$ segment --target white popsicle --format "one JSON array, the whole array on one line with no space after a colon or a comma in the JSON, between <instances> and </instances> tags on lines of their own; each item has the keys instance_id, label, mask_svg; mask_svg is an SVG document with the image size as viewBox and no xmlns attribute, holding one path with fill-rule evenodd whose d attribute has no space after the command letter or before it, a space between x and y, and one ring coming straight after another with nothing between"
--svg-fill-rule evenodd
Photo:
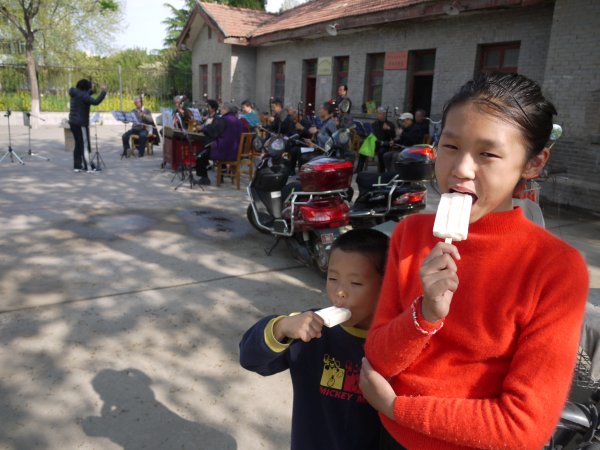
<instances>
[{"instance_id":1,"label":"white popsicle","mask_svg":"<svg viewBox=\"0 0 600 450\"><path fill-rule=\"evenodd\" d=\"M433 228L433 234L437 237L444 238L446 243L451 243L452 240L459 241L467 239L470 216L470 212L472 204L472 198L469 194L453 193L448 194L442 194L438 207Z\"/></svg>"},{"instance_id":2,"label":"white popsicle","mask_svg":"<svg viewBox=\"0 0 600 450\"><path fill-rule=\"evenodd\" d=\"M316 311L316 312L324 321L326 326L331 328L332 327L345 322L350 319L351 315L350 309L345 308L341 308L333 306Z\"/></svg>"}]
</instances>

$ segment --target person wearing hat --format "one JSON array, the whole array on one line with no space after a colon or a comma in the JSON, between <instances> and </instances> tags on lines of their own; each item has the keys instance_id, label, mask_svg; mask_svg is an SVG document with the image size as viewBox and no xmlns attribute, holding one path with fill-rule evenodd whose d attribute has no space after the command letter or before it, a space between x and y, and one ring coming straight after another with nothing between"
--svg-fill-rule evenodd
<instances>
[{"instance_id":1,"label":"person wearing hat","mask_svg":"<svg viewBox=\"0 0 600 450\"><path fill-rule=\"evenodd\" d=\"M424 128L415 123L413 114L409 112L405 112L400 115L398 120L399 126L396 130L396 137L394 141L395 149L401 150L403 148L423 143L425 135ZM393 162L396 152L391 152L383 156L386 171L393 171Z\"/></svg>"}]
</instances>

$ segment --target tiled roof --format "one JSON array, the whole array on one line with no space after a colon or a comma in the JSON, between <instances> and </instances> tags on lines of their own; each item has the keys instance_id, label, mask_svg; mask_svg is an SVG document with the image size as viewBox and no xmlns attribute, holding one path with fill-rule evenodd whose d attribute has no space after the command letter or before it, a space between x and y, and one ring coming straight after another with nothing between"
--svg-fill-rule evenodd
<instances>
[{"instance_id":1,"label":"tiled roof","mask_svg":"<svg viewBox=\"0 0 600 450\"><path fill-rule=\"evenodd\" d=\"M269 13L262 11L232 7L215 3L200 2L201 8L213 19L215 23L221 30L225 37L249 37L256 28L275 17L275 16Z\"/></svg>"},{"instance_id":2,"label":"tiled roof","mask_svg":"<svg viewBox=\"0 0 600 450\"><path fill-rule=\"evenodd\" d=\"M382 11L417 5L421 3L431 3L431 0L312 0L293 9L284 12L280 15L270 22L264 24L252 32L252 36L255 37L275 32L300 28L311 25L333 21L338 19L382 12Z\"/></svg>"}]
</instances>

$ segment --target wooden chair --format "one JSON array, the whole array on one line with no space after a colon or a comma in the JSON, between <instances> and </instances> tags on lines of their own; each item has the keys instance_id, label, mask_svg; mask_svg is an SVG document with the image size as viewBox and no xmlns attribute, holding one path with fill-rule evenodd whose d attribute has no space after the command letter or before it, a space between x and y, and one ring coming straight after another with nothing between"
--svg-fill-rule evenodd
<instances>
[{"instance_id":1,"label":"wooden chair","mask_svg":"<svg viewBox=\"0 0 600 450\"><path fill-rule=\"evenodd\" d=\"M152 133L152 129L149 129L149 133L145 145L145 155L153 155L153 149L154 143L158 136ZM130 151L131 153L127 155L128 157L134 154L135 150L137 149L138 145L139 136L134 134L130 136Z\"/></svg>"},{"instance_id":2,"label":"wooden chair","mask_svg":"<svg viewBox=\"0 0 600 450\"><path fill-rule=\"evenodd\" d=\"M255 133L242 133L240 139L236 161L215 161L216 175L216 185L220 187L223 177L230 177L232 181L236 183L236 188L240 190L240 181L242 173L248 175L251 180L254 167L252 141Z\"/></svg>"}]
</instances>

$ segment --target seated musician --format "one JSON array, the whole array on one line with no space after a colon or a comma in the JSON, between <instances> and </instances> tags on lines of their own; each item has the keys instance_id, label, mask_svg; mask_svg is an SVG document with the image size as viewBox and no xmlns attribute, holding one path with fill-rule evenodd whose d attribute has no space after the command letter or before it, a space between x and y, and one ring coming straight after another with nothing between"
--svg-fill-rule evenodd
<instances>
[{"instance_id":1,"label":"seated musician","mask_svg":"<svg viewBox=\"0 0 600 450\"><path fill-rule=\"evenodd\" d=\"M198 131L202 132L211 141L209 150L205 150L197 154L196 165L196 173L200 178L196 183L202 185L210 185L210 180L207 171L209 160L218 161L235 161L237 158L237 154L242 131L242 123L237 117L237 107L230 103L224 103L221 109L222 115L217 118L216 113L218 106L217 102L213 100L209 100L209 115L211 106L215 115L210 124L206 122L200 126Z\"/></svg>"},{"instance_id":2,"label":"seated musician","mask_svg":"<svg viewBox=\"0 0 600 450\"><path fill-rule=\"evenodd\" d=\"M317 131L310 119L306 116L300 119L298 110L290 105L287 109L288 115L291 117L295 124L294 134L297 134L299 140L305 140L312 141ZM305 161L301 158L302 152L302 146L297 144L297 142L292 142L289 149L290 154L291 172L291 176L295 175L297 165L300 168Z\"/></svg>"},{"instance_id":3,"label":"seated musician","mask_svg":"<svg viewBox=\"0 0 600 450\"><path fill-rule=\"evenodd\" d=\"M396 137L394 141L394 149L401 150L406 147L422 144L426 133L425 128L414 121L413 113L405 112L399 116L398 122L399 126L396 130ZM384 161L386 172L394 171L393 162L398 152L389 152L384 155Z\"/></svg>"},{"instance_id":4,"label":"seated musician","mask_svg":"<svg viewBox=\"0 0 600 450\"><path fill-rule=\"evenodd\" d=\"M316 143L319 147L323 148L330 137L332 137L337 129L337 121L334 115L336 106L329 102L325 102L320 107L319 112L319 116L322 122L322 127L316 131L316 127L308 131L317 132L316 136Z\"/></svg>"},{"instance_id":5,"label":"seated musician","mask_svg":"<svg viewBox=\"0 0 600 450\"><path fill-rule=\"evenodd\" d=\"M141 124L134 124L131 129L126 132L122 135L123 150L122 157L127 157L130 146L130 137L134 135L138 136L138 155L140 158L144 156L146 142L150 133L148 125L152 127L152 134L157 137L154 139L158 140L158 133L150 110L144 107L142 97L138 96L134 100L135 109L132 110Z\"/></svg>"},{"instance_id":6,"label":"seated musician","mask_svg":"<svg viewBox=\"0 0 600 450\"><path fill-rule=\"evenodd\" d=\"M266 128L273 133L280 134L287 136L291 135L294 131L295 125L292 119L283 107L283 103L281 99L276 97L271 100L272 116L268 120L269 124Z\"/></svg>"},{"instance_id":7,"label":"seated musician","mask_svg":"<svg viewBox=\"0 0 600 450\"><path fill-rule=\"evenodd\" d=\"M241 105L241 109L242 113L240 118L243 122L245 121L247 125L246 131L250 132L261 124L260 120L258 116L254 110L252 103L248 100L244 100Z\"/></svg>"},{"instance_id":8,"label":"seated musician","mask_svg":"<svg viewBox=\"0 0 600 450\"><path fill-rule=\"evenodd\" d=\"M185 106L186 97L183 94L178 96L174 97L175 109L173 117L173 128L177 130L189 130L190 126L194 121L192 112L187 108Z\"/></svg>"},{"instance_id":9,"label":"seated musician","mask_svg":"<svg viewBox=\"0 0 600 450\"><path fill-rule=\"evenodd\" d=\"M347 112L343 113L338 110L337 113L340 117L340 121L342 126L348 128L352 128L353 120L351 114L352 102L348 96L348 86L345 84L340 84L337 89L337 95L334 101L337 109L339 109L343 101L348 102L348 108Z\"/></svg>"}]
</instances>

